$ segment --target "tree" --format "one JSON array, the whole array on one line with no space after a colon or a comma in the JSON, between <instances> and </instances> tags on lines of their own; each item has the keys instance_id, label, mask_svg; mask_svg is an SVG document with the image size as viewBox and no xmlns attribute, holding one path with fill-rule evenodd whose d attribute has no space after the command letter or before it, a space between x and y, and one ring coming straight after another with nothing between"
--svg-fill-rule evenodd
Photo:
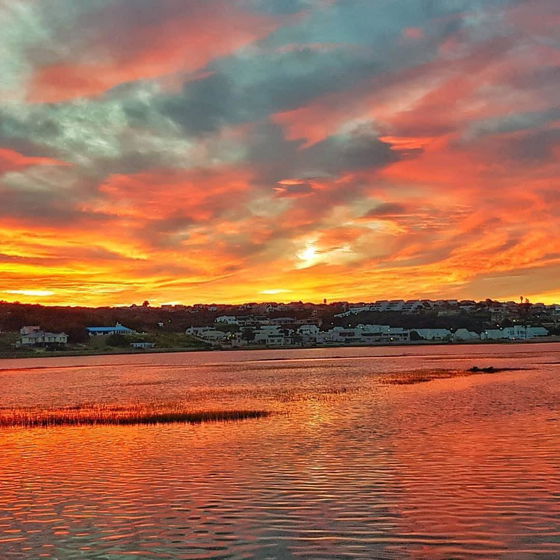
<instances>
[{"instance_id":1,"label":"tree","mask_svg":"<svg viewBox=\"0 0 560 560\"><path fill-rule=\"evenodd\" d=\"M106 342L108 346L119 347L125 347L129 346L129 340L122 334L115 333L108 336Z\"/></svg>"},{"instance_id":2,"label":"tree","mask_svg":"<svg viewBox=\"0 0 560 560\"><path fill-rule=\"evenodd\" d=\"M416 330L412 330L411 332L410 330L410 340L413 341L419 341L424 340L419 334Z\"/></svg>"},{"instance_id":3,"label":"tree","mask_svg":"<svg viewBox=\"0 0 560 560\"><path fill-rule=\"evenodd\" d=\"M253 329L249 327L246 327L242 329L241 333L241 337L242 339L248 341L246 342L251 342L255 340L255 336L256 336L254 329Z\"/></svg>"}]
</instances>

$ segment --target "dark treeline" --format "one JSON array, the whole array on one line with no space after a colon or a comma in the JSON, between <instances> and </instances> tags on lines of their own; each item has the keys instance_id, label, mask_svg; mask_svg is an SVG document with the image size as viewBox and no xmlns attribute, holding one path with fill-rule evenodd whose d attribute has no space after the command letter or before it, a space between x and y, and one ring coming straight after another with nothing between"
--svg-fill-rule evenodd
<instances>
[{"instance_id":1,"label":"dark treeline","mask_svg":"<svg viewBox=\"0 0 560 560\"><path fill-rule=\"evenodd\" d=\"M188 327L194 324L194 316L184 310L141 306L117 308L105 307L98 308L50 306L0 302L0 330L4 332L18 331L24 325L37 325L46 331L55 332L64 332L69 335L70 342L83 342L88 339L86 327L91 326L112 326L118 322L138 332L150 332L156 330L166 332L183 332ZM196 313L197 320L211 325L217 313Z\"/></svg>"},{"instance_id":2,"label":"dark treeline","mask_svg":"<svg viewBox=\"0 0 560 560\"><path fill-rule=\"evenodd\" d=\"M338 317L333 320L335 326L355 326L359 324L373 324L388 325L392 327L413 328L438 328L454 330L460 328L465 328L472 331L481 332L487 328L497 326L491 320L490 313L479 312L475 314L462 313L454 315L445 316L440 315L436 312L425 311L419 314L409 314L398 312L364 312L346 317ZM503 321L499 326L511 326L511 321Z\"/></svg>"},{"instance_id":3,"label":"dark treeline","mask_svg":"<svg viewBox=\"0 0 560 560\"><path fill-rule=\"evenodd\" d=\"M26 325L38 325L44 330L52 332L64 332L69 335L70 342L83 342L87 340L86 326L111 326L118 322L138 332L167 332L172 333L183 332L190 326L212 326L219 315L230 314L239 316L251 314L240 306L227 306L214 310L202 306L197 308L180 306L174 307L151 307L147 301L142 305L127 307L104 307L96 308L80 307L46 306L35 304L9 303L0 301L0 332L14 332ZM343 310L336 305L318 306L314 309L292 309L288 312L272 311L266 314L268 319L288 315L293 318L303 320L310 318L312 314L328 323L332 322L333 316Z\"/></svg>"}]
</instances>

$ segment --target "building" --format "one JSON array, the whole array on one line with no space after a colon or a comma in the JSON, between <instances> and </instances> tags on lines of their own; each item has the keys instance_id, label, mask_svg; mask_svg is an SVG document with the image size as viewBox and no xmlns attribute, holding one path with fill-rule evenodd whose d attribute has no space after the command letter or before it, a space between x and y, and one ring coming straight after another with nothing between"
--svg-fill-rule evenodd
<instances>
[{"instance_id":1,"label":"building","mask_svg":"<svg viewBox=\"0 0 560 560\"><path fill-rule=\"evenodd\" d=\"M19 346L25 346L44 347L48 348L53 347L64 347L68 342L68 335L64 333L52 333L43 331L39 329L23 334L17 344Z\"/></svg>"},{"instance_id":2,"label":"building","mask_svg":"<svg viewBox=\"0 0 560 560\"><path fill-rule=\"evenodd\" d=\"M421 339L432 341L446 341L451 339L452 335L451 331L447 329L443 329L433 328L434 329L426 328L420 328L418 329L413 329L412 331L416 332Z\"/></svg>"},{"instance_id":3,"label":"building","mask_svg":"<svg viewBox=\"0 0 560 560\"><path fill-rule=\"evenodd\" d=\"M285 333L280 325L265 325L255 330L254 344L261 344L269 346L282 346L291 343L291 339L287 338Z\"/></svg>"},{"instance_id":4,"label":"building","mask_svg":"<svg viewBox=\"0 0 560 560\"><path fill-rule=\"evenodd\" d=\"M481 340L495 340L508 339L509 337L505 331L501 329L488 329L481 333Z\"/></svg>"},{"instance_id":5,"label":"building","mask_svg":"<svg viewBox=\"0 0 560 560\"><path fill-rule=\"evenodd\" d=\"M548 336L549 332L545 327L535 327L520 325L515 325L515 326L502 329L488 329L482 333L481 338L487 340L526 340L538 337L543 337Z\"/></svg>"},{"instance_id":6,"label":"building","mask_svg":"<svg viewBox=\"0 0 560 560\"><path fill-rule=\"evenodd\" d=\"M297 335L299 335L302 344L316 344L319 336L320 330L318 326L313 324L305 324L300 326L297 330Z\"/></svg>"},{"instance_id":7,"label":"building","mask_svg":"<svg viewBox=\"0 0 560 560\"><path fill-rule=\"evenodd\" d=\"M129 334L137 334L135 331L124 326L117 322L115 326L109 327L85 327L90 337L93 336L102 336L116 334L128 335Z\"/></svg>"},{"instance_id":8,"label":"building","mask_svg":"<svg viewBox=\"0 0 560 560\"><path fill-rule=\"evenodd\" d=\"M480 335L477 333L464 328L461 328L456 330L453 334L453 341L458 342L463 342L480 340Z\"/></svg>"},{"instance_id":9,"label":"building","mask_svg":"<svg viewBox=\"0 0 560 560\"><path fill-rule=\"evenodd\" d=\"M217 330L212 327L189 327L185 332L187 334L197 338L200 340L213 344L218 344L226 339L227 333Z\"/></svg>"},{"instance_id":10,"label":"building","mask_svg":"<svg viewBox=\"0 0 560 560\"><path fill-rule=\"evenodd\" d=\"M215 321L216 323L228 325L239 325L239 323L238 319L234 316L223 315L216 318Z\"/></svg>"},{"instance_id":11,"label":"building","mask_svg":"<svg viewBox=\"0 0 560 560\"><path fill-rule=\"evenodd\" d=\"M153 342L134 342L130 344L131 347L137 349L151 349L155 347L155 343Z\"/></svg>"}]
</instances>

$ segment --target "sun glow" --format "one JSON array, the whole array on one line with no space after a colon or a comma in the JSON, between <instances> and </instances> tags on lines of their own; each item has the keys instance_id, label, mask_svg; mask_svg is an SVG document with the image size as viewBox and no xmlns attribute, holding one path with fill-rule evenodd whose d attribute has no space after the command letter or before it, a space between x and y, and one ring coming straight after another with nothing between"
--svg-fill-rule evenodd
<instances>
[{"instance_id":1,"label":"sun glow","mask_svg":"<svg viewBox=\"0 0 560 560\"><path fill-rule=\"evenodd\" d=\"M283 289L269 289L267 290L262 290L260 293L264 295L275 295L289 293L293 290Z\"/></svg>"},{"instance_id":2,"label":"sun glow","mask_svg":"<svg viewBox=\"0 0 560 560\"><path fill-rule=\"evenodd\" d=\"M55 292L46 290L8 290L4 293L15 295L21 295L37 297L47 297L55 295Z\"/></svg>"},{"instance_id":3,"label":"sun glow","mask_svg":"<svg viewBox=\"0 0 560 560\"><path fill-rule=\"evenodd\" d=\"M297 268L305 268L310 267L317 263L319 259L317 248L315 247L313 243L307 243L305 248L296 255L300 262L297 264Z\"/></svg>"}]
</instances>

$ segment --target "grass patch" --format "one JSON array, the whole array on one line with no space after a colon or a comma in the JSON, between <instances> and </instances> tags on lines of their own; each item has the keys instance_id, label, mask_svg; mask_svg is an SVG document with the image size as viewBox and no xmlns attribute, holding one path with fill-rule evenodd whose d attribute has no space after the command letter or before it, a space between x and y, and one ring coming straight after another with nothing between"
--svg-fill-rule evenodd
<instances>
[{"instance_id":1,"label":"grass patch","mask_svg":"<svg viewBox=\"0 0 560 560\"><path fill-rule=\"evenodd\" d=\"M465 371L461 370L440 370L400 373L388 376L382 380L385 384L396 385L410 385L419 383L423 383L438 379L445 379L470 376L473 375L489 373L498 373L506 371L517 371L526 369L528 368L519 368L505 367L499 368L491 366L489 367L482 367L474 366Z\"/></svg>"},{"instance_id":2,"label":"grass patch","mask_svg":"<svg viewBox=\"0 0 560 560\"><path fill-rule=\"evenodd\" d=\"M469 374L465 372L459 372L436 370L438 371L418 372L413 372L401 373L388 376L382 380L385 384L396 385L409 385L428 382L437 379L445 379Z\"/></svg>"},{"instance_id":3,"label":"grass patch","mask_svg":"<svg viewBox=\"0 0 560 560\"><path fill-rule=\"evenodd\" d=\"M206 422L237 421L248 419L263 418L269 416L271 412L260 410L205 410L199 411L187 410L181 405L157 405L153 406L141 405L116 406L104 405L78 405L74 406L49 409L37 408L16 408L0 409L0 428L20 427L24 428L66 426L125 425L148 425L172 423L181 423L198 424Z\"/></svg>"}]
</instances>

